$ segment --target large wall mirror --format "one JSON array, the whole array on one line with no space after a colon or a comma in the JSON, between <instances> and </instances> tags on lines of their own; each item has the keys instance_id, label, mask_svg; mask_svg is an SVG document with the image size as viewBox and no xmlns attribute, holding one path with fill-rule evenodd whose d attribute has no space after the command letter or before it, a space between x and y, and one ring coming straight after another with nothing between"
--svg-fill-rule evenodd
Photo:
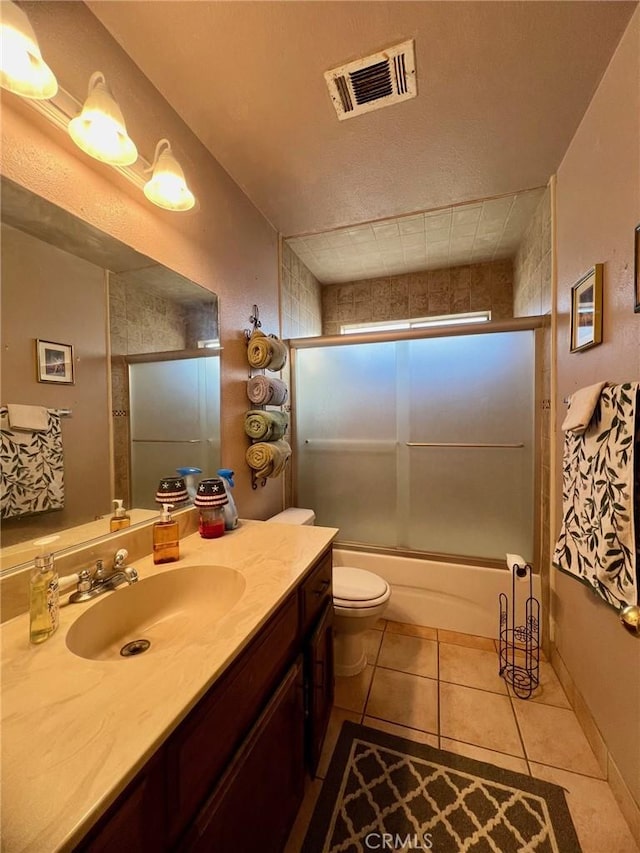
<instances>
[{"instance_id":1,"label":"large wall mirror","mask_svg":"<svg viewBox=\"0 0 640 853\"><path fill-rule=\"evenodd\" d=\"M57 533L56 552L109 534L114 499L122 499L134 524L151 520L159 511L154 498L159 478L174 474L178 467L196 467L211 475L220 466L220 357L217 295L161 265L4 177L1 181L2 257L2 351L0 421L2 440L2 540L0 570L6 572L34 559L33 539ZM47 423L30 423L40 415Z\"/></svg>"}]
</instances>

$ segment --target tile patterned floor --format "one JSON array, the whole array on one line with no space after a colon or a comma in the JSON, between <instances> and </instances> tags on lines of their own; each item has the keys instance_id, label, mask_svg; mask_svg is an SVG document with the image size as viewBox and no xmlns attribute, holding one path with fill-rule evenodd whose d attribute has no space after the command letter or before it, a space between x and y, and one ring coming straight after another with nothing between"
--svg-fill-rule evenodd
<instances>
[{"instance_id":1,"label":"tile patterned floor","mask_svg":"<svg viewBox=\"0 0 640 853\"><path fill-rule=\"evenodd\" d=\"M550 664L542 660L540 686L530 701L519 700L497 674L497 652L495 640L425 627L381 620L367 636L368 666L358 677L336 679L335 705L316 780L310 784L284 853L299 853L343 720L350 720L562 785L567 790L567 800L584 853L640 853L577 719Z\"/></svg>"}]
</instances>

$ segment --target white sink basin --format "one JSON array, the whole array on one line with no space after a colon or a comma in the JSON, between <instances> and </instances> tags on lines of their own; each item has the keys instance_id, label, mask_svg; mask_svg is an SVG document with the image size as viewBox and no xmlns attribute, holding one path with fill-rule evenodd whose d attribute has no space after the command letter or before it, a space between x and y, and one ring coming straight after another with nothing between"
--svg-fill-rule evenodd
<instances>
[{"instance_id":1,"label":"white sink basin","mask_svg":"<svg viewBox=\"0 0 640 853\"><path fill-rule=\"evenodd\" d=\"M126 660L141 654L145 656L171 651L214 630L216 625L242 597L246 584L243 575L229 567L197 565L168 570L107 594L96 602L73 623L66 637L66 644L70 651L81 657L93 660ZM69 607L82 607L74 604Z\"/></svg>"}]
</instances>

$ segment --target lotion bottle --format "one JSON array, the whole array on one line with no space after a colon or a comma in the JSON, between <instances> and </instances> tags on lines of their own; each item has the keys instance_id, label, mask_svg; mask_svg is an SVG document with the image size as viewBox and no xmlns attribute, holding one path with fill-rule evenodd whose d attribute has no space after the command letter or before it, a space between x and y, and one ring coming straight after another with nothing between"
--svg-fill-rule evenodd
<instances>
[{"instance_id":1,"label":"lotion bottle","mask_svg":"<svg viewBox=\"0 0 640 853\"><path fill-rule=\"evenodd\" d=\"M154 564L160 564L179 560L179 531L178 522L173 519L170 512L173 508L173 504L163 504L163 511L159 522L154 523L153 528L153 556Z\"/></svg>"},{"instance_id":2,"label":"lotion bottle","mask_svg":"<svg viewBox=\"0 0 640 853\"><path fill-rule=\"evenodd\" d=\"M123 501L120 499L114 499L115 509L114 513L110 520L110 531L113 532L129 527L131 523L130 517L126 512L123 506Z\"/></svg>"},{"instance_id":3,"label":"lotion bottle","mask_svg":"<svg viewBox=\"0 0 640 853\"><path fill-rule=\"evenodd\" d=\"M34 544L40 546L41 552L35 559L35 565L30 577L29 595L30 599L30 642L37 645L49 639L58 628L59 620L59 608L58 577L54 565L54 556L50 545L59 538L57 535L34 540Z\"/></svg>"}]
</instances>

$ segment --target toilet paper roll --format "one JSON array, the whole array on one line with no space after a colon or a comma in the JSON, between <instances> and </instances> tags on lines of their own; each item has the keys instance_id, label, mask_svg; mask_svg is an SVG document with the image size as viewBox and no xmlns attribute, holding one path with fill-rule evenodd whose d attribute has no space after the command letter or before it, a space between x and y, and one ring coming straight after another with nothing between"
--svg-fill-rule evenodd
<instances>
[{"instance_id":1,"label":"toilet paper roll","mask_svg":"<svg viewBox=\"0 0 640 853\"><path fill-rule=\"evenodd\" d=\"M527 563L527 562L521 555L513 554L507 554L507 564L511 574L515 576L515 580L519 582L528 581L531 572L531 568Z\"/></svg>"}]
</instances>

